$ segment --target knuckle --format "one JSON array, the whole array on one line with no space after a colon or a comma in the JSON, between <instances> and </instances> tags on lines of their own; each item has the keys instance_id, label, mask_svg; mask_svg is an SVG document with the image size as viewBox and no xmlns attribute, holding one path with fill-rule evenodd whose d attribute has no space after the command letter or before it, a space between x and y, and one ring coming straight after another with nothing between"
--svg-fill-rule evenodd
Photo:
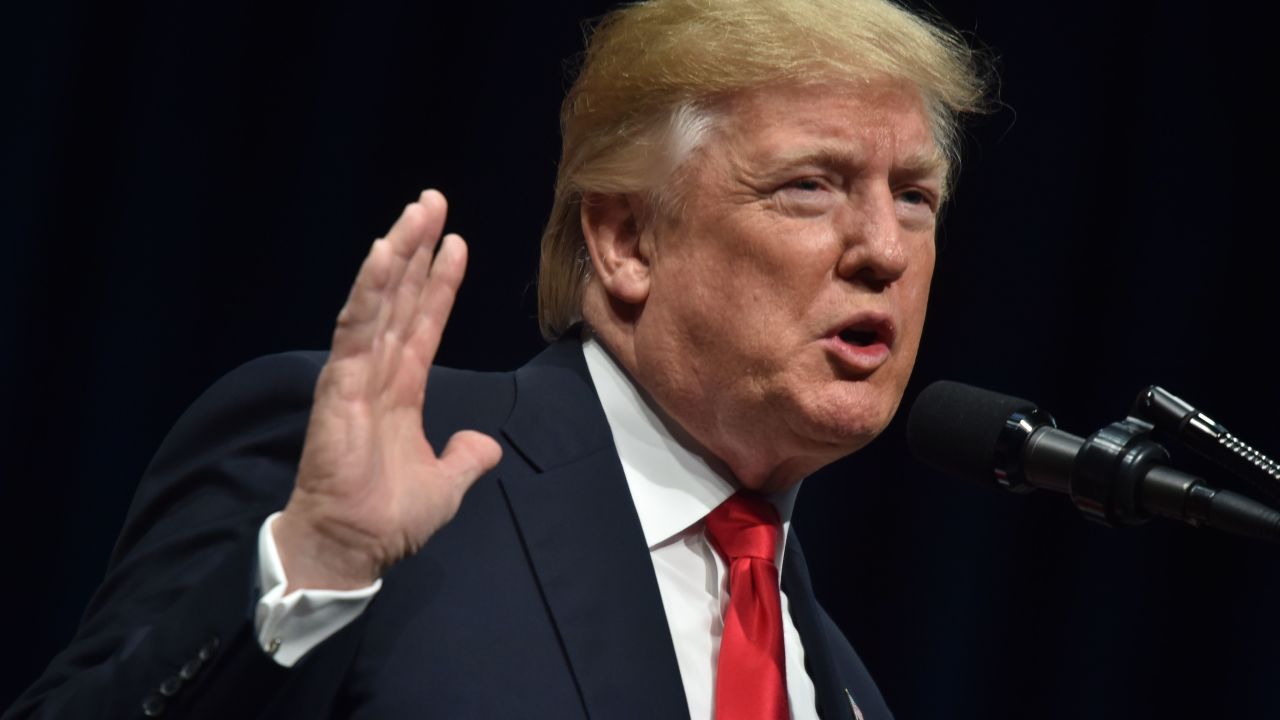
<instances>
[{"instance_id":1,"label":"knuckle","mask_svg":"<svg viewBox=\"0 0 1280 720\"><path fill-rule=\"evenodd\" d=\"M346 328L353 324L355 320L353 316L354 312L348 302L338 313L335 323L338 328Z\"/></svg>"}]
</instances>

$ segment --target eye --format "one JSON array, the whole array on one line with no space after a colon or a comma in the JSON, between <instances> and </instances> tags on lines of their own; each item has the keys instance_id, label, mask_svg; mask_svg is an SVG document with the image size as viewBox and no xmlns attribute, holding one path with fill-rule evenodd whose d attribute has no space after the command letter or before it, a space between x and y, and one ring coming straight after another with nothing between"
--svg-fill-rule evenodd
<instances>
[{"instance_id":1,"label":"eye","mask_svg":"<svg viewBox=\"0 0 1280 720\"><path fill-rule=\"evenodd\" d=\"M839 201L841 194L838 190L838 181L819 175L805 175L786 181L773 192L771 199L779 210L791 215L810 217L820 216L831 209Z\"/></svg>"},{"instance_id":2,"label":"eye","mask_svg":"<svg viewBox=\"0 0 1280 720\"><path fill-rule=\"evenodd\" d=\"M932 205L932 198L926 193L920 190L914 189L899 192L898 198L908 204L915 205Z\"/></svg>"},{"instance_id":3,"label":"eye","mask_svg":"<svg viewBox=\"0 0 1280 720\"><path fill-rule=\"evenodd\" d=\"M845 179L839 173L827 171L820 167L793 167L782 170L766 192L767 200L775 210L785 215L811 218L823 216L834 208L844 196Z\"/></svg>"},{"instance_id":4,"label":"eye","mask_svg":"<svg viewBox=\"0 0 1280 720\"><path fill-rule=\"evenodd\" d=\"M839 191L841 183L838 178L830 177L820 174L797 176L781 184L774 192L782 197L788 197L795 201L812 202L833 191Z\"/></svg>"},{"instance_id":5,"label":"eye","mask_svg":"<svg viewBox=\"0 0 1280 720\"><path fill-rule=\"evenodd\" d=\"M927 217L931 220L937 214L939 203L937 195L928 188L916 186L909 186L896 191L894 196L900 210L907 217L923 220Z\"/></svg>"},{"instance_id":6,"label":"eye","mask_svg":"<svg viewBox=\"0 0 1280 720\"><path fill-rule=\"evenodd\" d=\"M810 192L815 192L823 189L824 183L820 178L803 178L791 181L783 188L793 189Z\"/></svg>"}]
</instances>

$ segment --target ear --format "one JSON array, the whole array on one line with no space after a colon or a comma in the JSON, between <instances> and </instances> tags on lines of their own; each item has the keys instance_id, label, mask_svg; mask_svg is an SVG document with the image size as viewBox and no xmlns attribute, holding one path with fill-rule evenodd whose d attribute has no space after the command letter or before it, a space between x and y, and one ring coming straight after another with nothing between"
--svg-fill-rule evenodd
<instances>
[{"instance_id":1,"label":"ear","mask_svg":"<svg viewBox=\"0 0 1280 720\"><path fill-rule=\"evenodd\" d=\"M642 241L642 225L639 219L642 211L635 196L616 193L584 193L580 205L580 217L583 233L595 274L610 297L626 304L635 305L644 303L648 296L650 284L649 244Z\"/></svg>"}]
</instances>

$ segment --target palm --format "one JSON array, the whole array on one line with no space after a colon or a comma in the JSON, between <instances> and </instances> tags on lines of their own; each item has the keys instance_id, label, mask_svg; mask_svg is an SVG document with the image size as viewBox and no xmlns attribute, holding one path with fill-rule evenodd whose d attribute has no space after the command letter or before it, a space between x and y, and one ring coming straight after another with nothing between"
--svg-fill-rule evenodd
<instances>
[{"instance_id":1,"label":"palm","mask_svg":"<svg viewBox=\"0 0 1280 720\"><path fill-rule=\"evenodd\" d=\"M456 434L438 456L423 434L423 398L430 368L466 264L466 246L458 236L446 236L437 249L446 209L443 195L427 190L417 203L409 205L384 239L375 242L356 279L349 298L338 318L329 361L320 375L294 493L275 531L291 586L300 586L295 576L335 575L319 583L334 585L358 584L366 572L374 574L413 552L452 517L470 483L497 463L501 450L492 438L468 430ZM333 557L314 557L320 549L337 550ZM300 543L299 533L316 533Z\"/></svg>"}]
</instances>

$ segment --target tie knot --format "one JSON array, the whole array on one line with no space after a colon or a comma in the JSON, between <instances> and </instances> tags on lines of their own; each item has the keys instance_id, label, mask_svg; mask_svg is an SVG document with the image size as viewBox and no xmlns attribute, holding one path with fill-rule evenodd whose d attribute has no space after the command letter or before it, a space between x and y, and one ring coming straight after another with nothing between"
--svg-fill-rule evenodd
<instances>
[{"instance_id":1,"label":"tie knot","mask_svg":"<svg viewBox=\"0 0 1280 720\"><path fill-rule=\"evenodd\" d=\"M780 526L779 516L773 505L758 495L739 491L709 513L705 522L707 536L717 551L730 563L739 558L750 557L775 562Z\"/></svg>"}]
</instances>

